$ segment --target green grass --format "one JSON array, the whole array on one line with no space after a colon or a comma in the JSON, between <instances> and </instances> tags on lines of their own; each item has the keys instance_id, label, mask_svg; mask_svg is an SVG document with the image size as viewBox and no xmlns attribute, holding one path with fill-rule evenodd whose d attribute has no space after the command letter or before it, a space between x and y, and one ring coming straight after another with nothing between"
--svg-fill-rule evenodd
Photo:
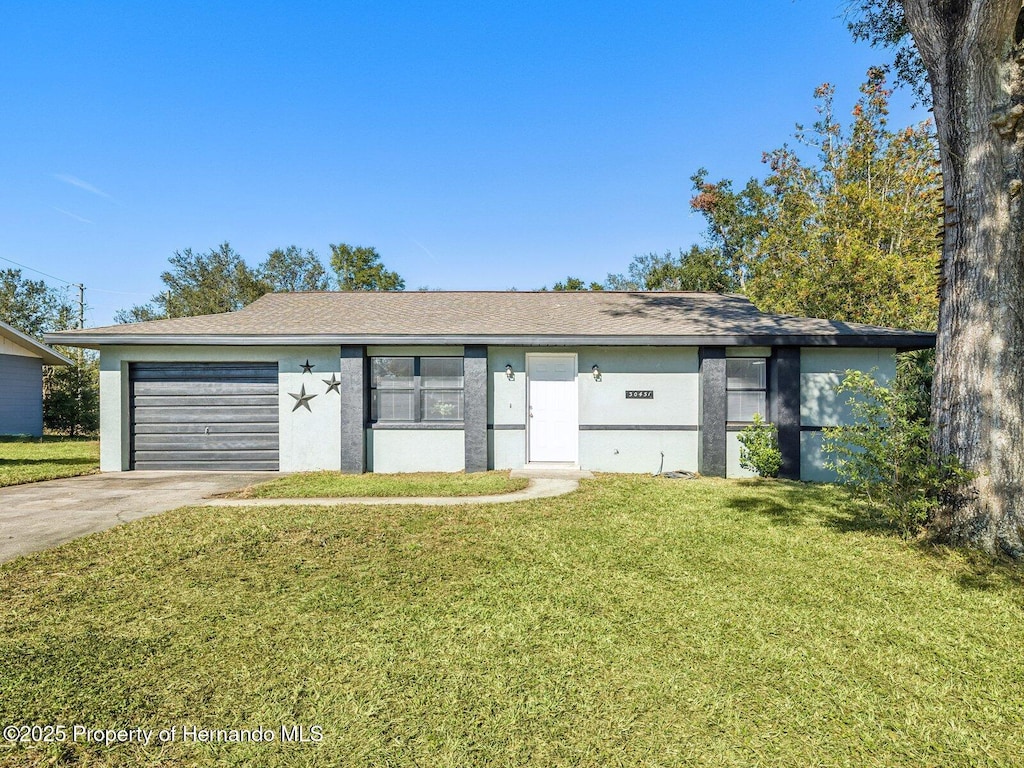
<instances>
[{"instance_id":1,"label":"green grass","mask_svg":"<svg viewBox=\"0 0 1024 768\"><path fill-rule=\"evenodd\" d=\"M1020 571L888 536L850 514L843 492L833 487L757 481L691 481L605 476L566 497L500 505L368 507L187 508L136 522L0 566L0 723L227 728L323 726L322 744L169 744L159 747L72 745L0 748L0 765L198 766L1004 766L1019 764L1024 720L1024 588Z\"/></svg>"},{"instance_id":2,"label":"green grass","mask_svg":"<svg viewBox=\"0 0 1024 768\"><path fill-rule=\"evenodd\" d=\"M88 474L99 471L99 443L96 439L46 436L42 438L0 437L0 486L6 486Z\"/></svg>"},{"instance_id":3,"label":"green grass","mask_svg":"<svg viewBox=\"0 0 1024 768\"><path fill-rule=\"evenodd\" d=\"M511 478L506 470L467 474L463 473L427 473L347 475L331 471L298 473L256 485L229 495L240 498L397 497L435 497L484 495L505 493L525 488L529 481L524 478Z\"/></svg>"}]
</instances>

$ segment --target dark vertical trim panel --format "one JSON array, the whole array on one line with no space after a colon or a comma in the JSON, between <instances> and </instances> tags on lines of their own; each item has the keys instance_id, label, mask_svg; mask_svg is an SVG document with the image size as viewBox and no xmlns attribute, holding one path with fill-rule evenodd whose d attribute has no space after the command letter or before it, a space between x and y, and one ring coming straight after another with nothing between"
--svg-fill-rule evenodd
<instances>
[{"instance_id":1,"label":"dark vertical trim panel","mask_svg":"<svg viewBox=\"0 0 1024 768\"><path fill-rule=\"evenodd\" d=\"M785 346L773 348L769 387L771 392L771 419L778 429L778 441L783 460L778 477L793 480L800 480L800 347Z\"/></svg>"},{"instance_id":2,"label":"dark vertical trim panel","mask_svg":"<svg viewBox=\"0 0 1024 768\"><path fill-rule=\"evenodd\" d=\"M365 348L361 346L342 346L340 363L341 373L341 472L352 474L363 474L366 470L366 440L365 433L368 411L369 371Z\"/></svg>"},{"instance_id":3,"label":"dark vertical trim panel","mask_svg":"<svg viewBox=\"0 0 1024 768\"><path fill-rule=\"evenodd\" d=\"M464 428L465 450L465 469L467 473L486 471L488 467L487 402L488 373L487 368L487 346L466 346L464 353Z\"/></svg>"},{"instance_id":4,"label":"dark vertical trim panel","mask_svg":"<svg viewBox=\"0 0 1024 768\"><path fill-rule=\"evenodd\" d=\"M42 362L41 358L16 355L0 354L0 434L41 436L43 431L42 378Z\"/></svg>"},{"instance_id":5,"label":"dark vertical trim panel","mask_svg":"<svg viewBox=\"0 0 1024 768\"><path fill-rule=\"evenodd\" d=\"M726 375L726 359L724 347L700 347L700 437L698 463L699 472L704 476L725 477L727 466L727 442L726 422L727 412Z\"/></svg>"}]
</instances>

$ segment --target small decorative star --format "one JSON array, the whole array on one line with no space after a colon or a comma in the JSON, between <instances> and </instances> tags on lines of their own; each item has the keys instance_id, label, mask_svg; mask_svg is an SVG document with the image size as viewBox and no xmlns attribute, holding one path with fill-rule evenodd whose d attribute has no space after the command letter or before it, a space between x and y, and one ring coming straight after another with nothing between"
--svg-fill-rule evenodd
<instances>
[{"instance_id":1,"label":"small decorative star","mask_svg":"<svg viewBox=\"0 0 1024 768\"><path fill-rule=\"evenodd\" d=\"M317 396L316 394L312 394L306 395L304 385L302 385L299 394L287 393L296 400L296 402L293 408L293 412L301 406L305 407L307 411L311 411L309 404L310 400Z\"/></svg>"},{"instance_id":2,"label":"small decorative star","mask_svg":"<svg viewBox=\"0 0 1024 768\"><path fill-rule=\"evenodd\" d=\"M314 364L310 364L307 357L306 362L300 366L303 370L303 373L311 373L311 369L316 366Z\"/></svg>"},{"instance_id":3,"label":"small decorative star","mask_svg":"<svg viewBox=\"0 0 1024 768\"><path fill-rule=\"evenodd\" d=\"M335 374L333 372L330 380L322 380L328 387L327 392L335 391L340 395L340 388L341 381L337 379Z\"/></svg>"}]
</instances>

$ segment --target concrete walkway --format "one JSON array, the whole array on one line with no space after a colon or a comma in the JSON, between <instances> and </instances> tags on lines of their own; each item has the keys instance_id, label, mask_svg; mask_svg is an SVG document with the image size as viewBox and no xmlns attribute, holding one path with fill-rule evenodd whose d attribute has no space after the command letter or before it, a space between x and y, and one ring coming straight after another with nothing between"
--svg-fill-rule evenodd
<instances>
[{"instance_id":1,"label":"concrete walkway","mask_svg":"<svg viewBox=\"0 0 1024 768\"><path fill-rule=\"evenodd\" d=\"M569 470L531 468L511 472L512 476L528 477L530 482L526 489L504 494L458 497L402 497L398 498L352 497L279 499L230 499L209 497L238 490L279 477L284 473L262 472L198 472L142 471L97 474L0 488L0 562L56 546L67 541L141 518L184 506L241 507L296 505L333 506L347 504L382 505L453 505L507 503L562 495L577 490L581 478L592 477L592 473Z\"/></svg>"},{"instance_id":2,"label":"concrete walkway","mask_svg":"<svg viewBox=\"0 0 1024 768\"><path fill-rule=\"evenodd\" d=\"M530 485L521 490L502 494L454 497L340 497L228 499L224 498L206 499L201 503L205 506L228 507L264 507L288 505L333 506L347 504L372 505L416 505L439 506L506 503L564 495L578 489L580 479L593 477L592 473L586 471L553 469L530 469L511 471L511 477L527 477Z\"/></svg>"},{"instance_id":3,"label":"concrete walkway","mask_svg":"<svg viewBox=\"0 0 1024 768\"><path fill-rule=\"evenodd\" d=\"M104 473L0 488L0 563L25 554L49 548L78 537L113 527L119 524L183 506L197 504L210 495L238 490L254 483L267 481L281 475L269 472L202 472L135 471L119 473Z\"/></svg>"}]
</instances>

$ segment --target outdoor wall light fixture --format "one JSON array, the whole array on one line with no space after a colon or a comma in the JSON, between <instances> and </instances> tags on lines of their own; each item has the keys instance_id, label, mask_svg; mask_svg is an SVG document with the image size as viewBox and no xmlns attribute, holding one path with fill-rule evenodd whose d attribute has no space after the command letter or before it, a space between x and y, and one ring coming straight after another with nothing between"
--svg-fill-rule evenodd
<instances>
[{"instance_id":1,"label":"outdoor wall light fixture","mask_svg":"<svg viewBox=\"0 0 1024 768\"><path fill-rule=\"evenodd\" d=\"M508 380L511 381L515 379L515 376L513 368L511 364L506 364L505 369L505 373Z\"/></svg>"},{"instance_id":2,"label":"outdoor wall light fixture","mask_svg":"<svg viewBox=\"0 0 1024 768\"><path fill-rule=\"evenodd\" d=\"M594 364L592 367L592 374L595 381L601 381L602 377L601 372L598 365Z\"/></svg>"}]
</instances>

